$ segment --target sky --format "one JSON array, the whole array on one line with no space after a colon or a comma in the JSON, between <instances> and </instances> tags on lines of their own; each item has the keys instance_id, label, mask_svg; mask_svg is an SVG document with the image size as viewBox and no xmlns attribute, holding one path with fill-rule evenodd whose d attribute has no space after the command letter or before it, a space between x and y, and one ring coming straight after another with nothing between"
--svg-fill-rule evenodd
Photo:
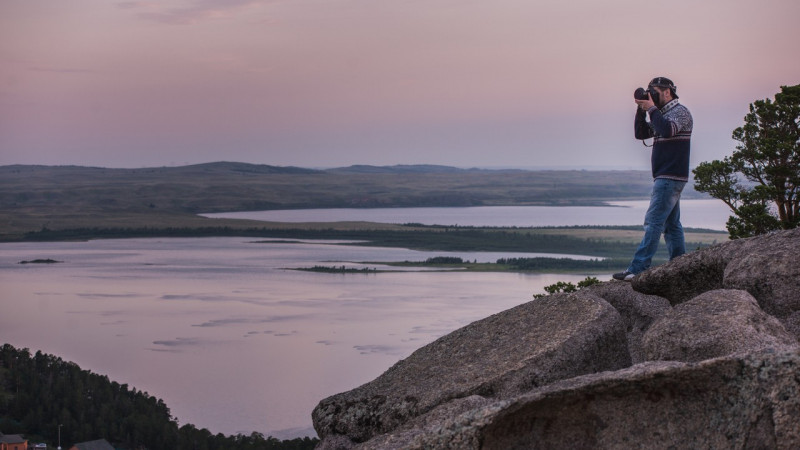
<instances>
[{"instance_id":1,"label":"sky","mask_svg":"<svg viewBox=\"0 0 800 450\"><path fill-rule=\"evenodd\" d=\"M755 100L773 97L782 85L800 84L800 2L796 0L676 0L668 3L627 0L216 0L128 1L100 0L0 0L0 164L79 165L134 168L231 161L283 166L332 167L352 165L437 164L464 167L573 168L649 168L649 150L633 137L633 91L658 75L673 79L681 100L695 117L691 165L729 155L736 147L731 135Z\"/></svg>"}]
</instances>

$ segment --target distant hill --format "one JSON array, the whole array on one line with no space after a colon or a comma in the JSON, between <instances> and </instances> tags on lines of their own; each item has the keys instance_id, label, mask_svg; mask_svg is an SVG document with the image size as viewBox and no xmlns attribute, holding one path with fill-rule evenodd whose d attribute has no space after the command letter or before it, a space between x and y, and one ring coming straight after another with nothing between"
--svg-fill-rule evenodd
<instances>
[{"instance_id":1,"label":"distant hill","mask_svg":"<svg viewBox=\"0 0 800 450\"><path fill-rule=\"evenodd\" d=\"M26 348L18 349L8 344L0 345L0 430L7 433L37 436L51 443L57 442L57 433L67 443L93 440L102 437L115 444L116 448L131 449L145 448L155 450L201 448L209 450L311 450L319 440L306 437L287 440L281 440L256 433L249 435L224 436L187 424L180 426L162 400L127 385L111 381L108 377L81 369L77 364L37 351L34 355Z\"/></svg>"},{"instance_id":2,"label":"distant hill","mask_svg":"<svg viewBox=\"0 0 800 450\"><path fill-rule=\"evenodd\" d=\"M648 171L523 171L468 169L433 165L359 166L322 170L227 162L217 162L185 166L122 169L70 166L0 166L0 208L99 209L105 211L139 211L185 213L305 208L320 208L521 205L585 205L626 198L646 198L652 182Z\"/></svg>"},{"instance_id":3,"label":"distant hill","mask_svg":"<svg viewBox=\"0 0 800 450\"><path fill-rule=\"evenodd\" d=\"M225 161L181 166L170 166L135 168L112 168L89 166L61 165L57 166L35 165L14 165L0 166L0 173L15 173L47 170L57 173L67 174L79 172L84 173L107 173L111 171L118 173L141 173L164 174L187 174L220 173L289 174L297 174L320 173L318 170L288 166L278 166L232 162L223 162Z\"/></svg>"},{"instance_id":4,"label":"distant hill","mask_svg":"<svg viewBox=\"0 0 800 450\"><path fill-rule=\"evenodd\" d=\"M23 165L0 166L0 239L46 228L53 230L69 228L102 227L198 226L200 213L307 208L362 208L551 205L557 206L598 205L607 201L648 198L652 183L650 172L645 170L547 170L537 171L515 170L466 169L437 165L353 166L323 170L230 162L215 162L175 167L129 168L121 169L94 167ZM687 190L683 198L696 198L698 194Z\"/></svg>"},{"instance_id":5,"label":"distant hill","mask_svg":"<svg viewBox=\"0 0 800 450\"><path fill-rule=\"evenodd\" d=\"M522 171L517 169L504 169L500 170L472 168L467 169L441 165L400 165L384 166L362 165L352 165L347 167L334 168L325 170L326 172L335 173L401 173L450 173L473 172L503 172L510 171L517 172Z\"/></svg>"},{"instance_id":6,"label":"distant hill","mask_svg":"<svg viewBox=\"0 0 800 450\"><path fill-rule=\"evenodd\" d=\"M215 162L185 166L164 168L168 171L173 171L181 173L189 173L197 171L221 173L228 172L249 174L247 173L258 174L306 174L317 173L321 172L317 170L290 166L278 166L231 162Z\"/></svg>"}]
</instances>

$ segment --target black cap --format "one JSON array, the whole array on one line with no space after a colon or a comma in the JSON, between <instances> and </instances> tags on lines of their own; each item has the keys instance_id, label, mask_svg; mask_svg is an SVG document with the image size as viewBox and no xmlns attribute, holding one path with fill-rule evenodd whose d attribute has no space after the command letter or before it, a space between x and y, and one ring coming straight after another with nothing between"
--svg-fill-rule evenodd
<instances>
[{"instance_id":1,"label":"black cap","mask_svg":"<svg viewBox=\"0 0 800 450\"><path fill-rule=\"evenodd\" d=\"M655 86L664 88L668 88L671 90L673 98L678 98L676 91L677 88L671 80L665 77L657 77L650 80L649 86Z\"/></svg>"}]
</instances>

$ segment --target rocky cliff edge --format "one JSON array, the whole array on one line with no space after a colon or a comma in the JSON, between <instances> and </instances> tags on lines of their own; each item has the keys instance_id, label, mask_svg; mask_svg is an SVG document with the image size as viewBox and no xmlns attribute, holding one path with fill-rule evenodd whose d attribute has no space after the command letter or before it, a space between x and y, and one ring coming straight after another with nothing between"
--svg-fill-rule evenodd
<instances>
[{"instance_id":1,"label":"rocky cliff edge","mask_svg":"<svg viewBox=\"0 0 800 450\"><path fill-rule=\"evenodd\" d=\"M637 276L632 283L611 281L571 294L558 294L538 299L465 326L421 348L366 385L322 400L312 413L315 428L321 439L318 449L435 449L601 448L800 448L800 228L753 238L732 241L685 255Z\"/></svg>"}]
</instances>

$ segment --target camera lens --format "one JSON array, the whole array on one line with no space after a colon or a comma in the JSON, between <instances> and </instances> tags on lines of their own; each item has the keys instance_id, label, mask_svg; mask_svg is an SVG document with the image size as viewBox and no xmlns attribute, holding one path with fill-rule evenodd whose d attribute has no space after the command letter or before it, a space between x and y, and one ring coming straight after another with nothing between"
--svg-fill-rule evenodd
<instances>
[{"instance_id":1,"label":"camera lens","mask_svg":"<svg viewBox=\"0 0 800 450\"><path fill-rule=\"evenodd\" d=\"M641 87L640 87L635 90L634 94L634 98L638 100L647 100L648 98L648 91Z\"/></svg>"}]
</instances>

